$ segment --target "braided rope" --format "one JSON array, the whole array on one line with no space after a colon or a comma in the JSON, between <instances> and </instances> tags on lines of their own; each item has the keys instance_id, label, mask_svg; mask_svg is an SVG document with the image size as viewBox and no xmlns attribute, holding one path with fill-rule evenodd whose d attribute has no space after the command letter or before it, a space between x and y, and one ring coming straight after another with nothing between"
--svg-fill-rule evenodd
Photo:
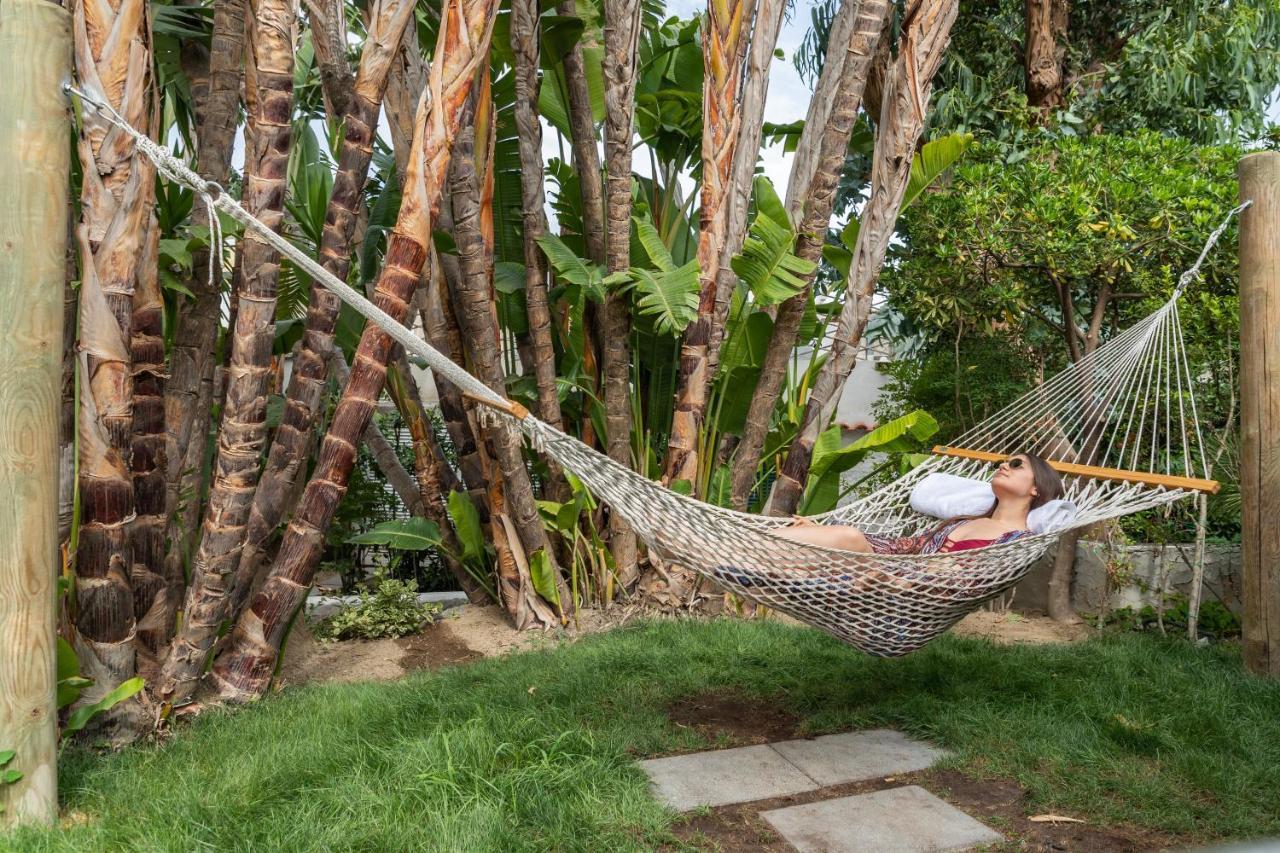
<instances>
[{"instance_id":1,"label":"braided rope","mask_svg":"<svg viewBox=\"0 0 1280 853\"><path fill-rule=\"evenodd\" d=\"M926 644L984 601L1015 585L1063 531L1026 536L989 548L924 555L880 555L848 552L795 542L772 533L790 519L753 515L697 501L667 489L531 415L516 416L507 401L250 214L216 184L204 180L170 152L132 127L109 106L69 85L65 88L128 135L166 178L193 190L211 211L221 211L249 229L462 390L503 409L480 407L482 422L501 421L521 430L535 448L578 476L590 490L622 514L658 557L696 569L746 598L787 613L875 656L899 656ZM1105 346L980 424L958 443L971 449L1028 450L1073 443L1077 451L1101 441L1100 423L1113 429L1109 450L1119 435L1118 455L1138 452L1150 416L1152 435L1165 440L1166 457L1171 448L1172 404L1159 408L1160 395L1177 398L1184 427L1183 394L1189 397L1193 417L1194 403L1175 303L1233 217L1250 203L1234 209L1210 237L1196 263L1181 278L1170 302ZM989 480L992 466L975 460L933 457L875 493L816 517L820 523L853 524L869 533L896 535L916 534L935 522L911 510L909 492L924 477L936 471ZM1067 494L1078 506L1075 528L1167 504L1190 494L1182 490L1076 477L1067 480ZM1183 429L1182 446L1189 471L1191 444ZM1163 437L1156 433L1161 414L1166 428ZM1044 440L1047 423L1057 430ZM1158 405L1150 414L1153 392Z\"/></svg>"}]
</instances>

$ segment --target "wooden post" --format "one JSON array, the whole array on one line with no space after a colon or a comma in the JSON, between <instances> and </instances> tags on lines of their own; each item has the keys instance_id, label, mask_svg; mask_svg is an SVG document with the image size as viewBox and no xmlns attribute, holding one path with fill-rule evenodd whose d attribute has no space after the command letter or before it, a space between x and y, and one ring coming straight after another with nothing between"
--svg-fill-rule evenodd
<instances>
[{"instance_id":1,"label":"wooden post","mask_svg":"<svg viewBox=\"0 0 1280 853\"><path fill-rule=\"evenodd\" d=\"M1280 508L1280 152L1258 152L1242 158L1238 170L1241 200L1252 199L1252 206L1243 212L1240 227L1240 279L1241 357L1240 382L1242 450L1240 473L1243 516L1243 648L1245 665L1256 674L1280 679L1280 527L1274 520Z\"/></svg>"},{"instance_id":2,"label":"wooden post","mask_svg":"<svg viewBox=\"0 0 1280 853\"><path fill-rule=\"evenodd\" d=\"M61 87L70 80L72 48L69 12L48 0L1 0L0 7L0 151L0 309L0 751L15 750L17 755L6 767L24 774L16 784L0 785L0 824L52 822L56 817L56 579L59 573L58 510L58 457L63 311L71 142L68 100Z\"/></svg>"}]
</instances>

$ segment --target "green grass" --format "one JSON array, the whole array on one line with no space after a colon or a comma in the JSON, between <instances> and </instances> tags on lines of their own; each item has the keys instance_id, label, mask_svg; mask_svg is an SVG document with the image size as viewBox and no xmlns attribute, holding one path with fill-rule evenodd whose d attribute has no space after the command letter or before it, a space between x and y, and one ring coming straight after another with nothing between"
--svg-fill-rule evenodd
<instances>
[{"instance_id":1,"label":"green grass","mask_svg":"<svg viewBox=\"0 0 1280 853\"><path fill-rule=\"evenodd\" d=\"M1245 676L1235 652L1133 635L1113 635L1070 647L996 647L984 641L944 638L922 652L891 662L863 657L813 631L766 623L681 621L644 624L566 646L375 685L328 685L292 690L236 713L207 713L168 743L105 756L77 750L64 757L61 782L64 811L84 818L55 831L24 830L0 841L5 850L581 850L648 849L670 842L673 815L651 799L634 758L701 745L698 733L667 724L663 708L681 697L717 689L767 697L800 715L811 734L888 724L954 750L952 765L975 775L1014 777L1031 791L1030 809L1060 811L1177 834L1191 840L1280 834L1280 686Z\"/></svg>"}]
</instances>

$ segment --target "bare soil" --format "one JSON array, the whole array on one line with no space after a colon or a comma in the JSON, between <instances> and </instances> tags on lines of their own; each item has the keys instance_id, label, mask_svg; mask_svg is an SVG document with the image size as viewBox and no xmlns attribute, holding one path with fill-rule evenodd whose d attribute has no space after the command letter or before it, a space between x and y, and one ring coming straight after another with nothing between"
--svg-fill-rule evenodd
<instances>
[{"instance_id":1,"label":"bare soil","mask_svg":"<svg viewBox=\"0 0 1280 853\"><path fill-rule=\"evenodd\" d=\"M735 746L767 743L798 738L801 721L799 717L765 700L740 696L729 693L712 693L682 699L671 705L667 712L672 723L678 727L696 729L711 742L728 742Z\"/></svg>"},{"instance_id":2,"label":"bare soil","mask_svg":"<svg viewBox=\"0 0 1280 853\"><path fill-rule=\"evenodd\" d=\"M997 612L978 610L965 617L952 630L956 635L986 638L996 643L1009 644L1043 644L1080 642L1095 632L1085 624L1064 624L1045 616L1021 614L1013 611Z\"/></svg>"},{"instance_id":3,"label":"bare soil","mask_svg":"<svg viewBox=\"0 0 1280 853\"><path fill-rule=\"evenodd\" d=\"M665 614L622 605L608 610L584 610L563 629L519 632L510 625L503 610L496 606L478 607L469 605L450 611L417 635L396 639L343 641L322 643L316 640L303 620L299 620L288 639L278 685L282 687L317 682L391 681L412 671L459 664L518 651L553 646L617 627L641 615L663 619ZM981 611L970 614L953 629L958 635L983 637L999 643L1074 643L1090 635L1091 629L1081 625L1063 625L1045 617ZM726 721L734 718L735 710L722 702L723 708L706 708L706 714L687 714L691 725L706 725L707 714L724 713ZM750 707L736 715L739 722L724 729L729 738L736 737L734 725L740 730L755 725ZM767 618L795 622L776 613Z\"/></svg>"},{"instance_id":4,"label":"bare soil","mask_svg":"<svg viewBox=\"0 0 1280 853\"><path fill-rule=\"evenodd\" d=\"M318 642L302 618L296 623L288 639L277 684L280 688L318 682L394 681L413 671L461 664L488 657L567 642L623 624L637 614L637 609L620 607L607 611L583 611L576 621L557 631L516 631L507 620L504 611L497 606L477 607L468 605L448 612L417 634L395 639Z\"/></svg>"}]
</instances>

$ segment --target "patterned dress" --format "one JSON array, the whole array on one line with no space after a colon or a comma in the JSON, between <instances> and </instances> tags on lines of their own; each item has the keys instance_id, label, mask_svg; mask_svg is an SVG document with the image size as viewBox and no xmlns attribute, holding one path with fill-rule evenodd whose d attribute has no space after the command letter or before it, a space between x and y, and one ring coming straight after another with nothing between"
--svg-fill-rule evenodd
<instances>
[{"instance_id":1,"label":"patterned dress","mask_svg":"<svg viewBox=\"0 0 1280 853\"><path fill-rule=\"evenodd\" d=\"M866 534L865 537L875 554L929 554L967 550L1002 544L1029 534L1028 530L1017 530L1011 531L995 539L971 539L952 541L948 539L950 533L971 519L959 519L941 525L916 536L897 537Z\"/></svg>"}]
</instances>

